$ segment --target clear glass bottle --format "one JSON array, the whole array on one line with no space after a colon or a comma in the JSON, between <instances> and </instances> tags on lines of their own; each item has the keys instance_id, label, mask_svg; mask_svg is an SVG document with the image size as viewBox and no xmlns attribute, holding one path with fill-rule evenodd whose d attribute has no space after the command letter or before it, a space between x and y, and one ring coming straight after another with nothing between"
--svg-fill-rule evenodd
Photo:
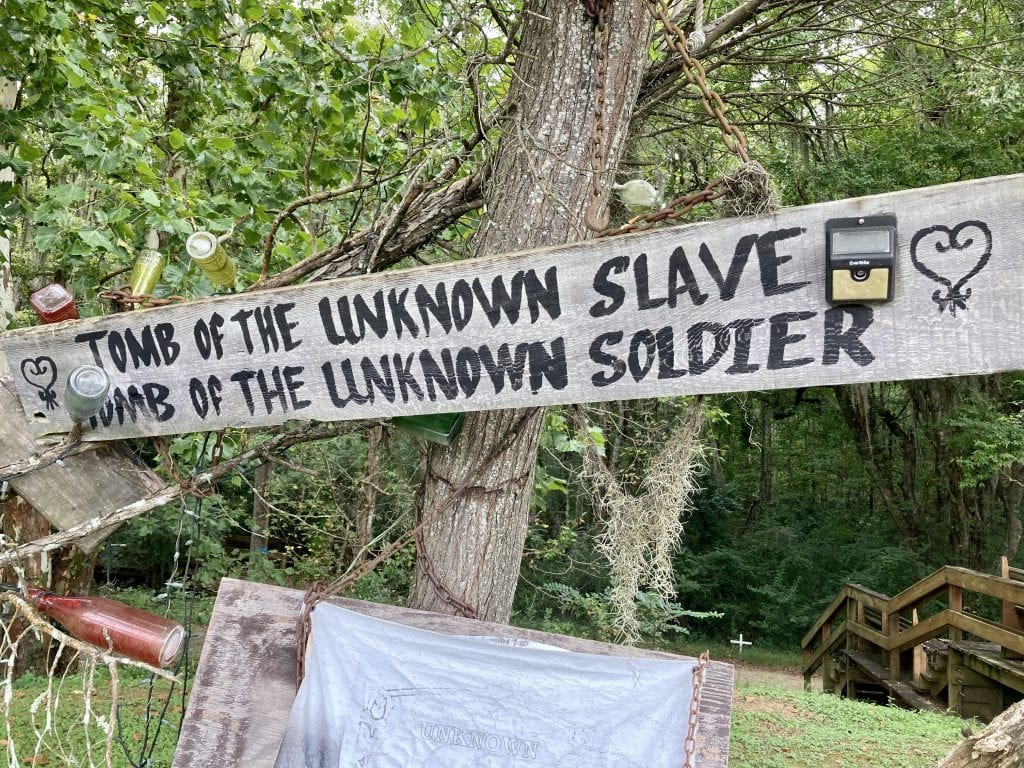
<instances>
[{"instance_id":1,"label":"clear glass bottle","mask_svg":"<svg viewBox=\"0 0 1024 768\"><path fill-rule=\"evenodd\" d=\"M29 586L27 596L39 612L59 622L69 634L79 640L156 667L167 667L176 659L184 644L185 632L181 625L168 619L107 598L88 596L61 596L45 589Z\"/></svg>"}]
</instances>

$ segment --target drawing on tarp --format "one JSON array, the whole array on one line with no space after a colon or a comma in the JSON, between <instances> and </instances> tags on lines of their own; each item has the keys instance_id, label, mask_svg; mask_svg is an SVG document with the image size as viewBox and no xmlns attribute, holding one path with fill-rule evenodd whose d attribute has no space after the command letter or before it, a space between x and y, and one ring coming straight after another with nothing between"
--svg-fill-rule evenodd
<instances>
[{"instance_id":1,"label":"drawing on tarp","mask_svg":"<svg viewBox=\"0 0 1024 768\"><path fill-rule=\"evenodd\" d=\"M676 768L685 764L684 746L694 692L692 679L697 660L605 656L575 652L529 641L442 634L370 617L323 602L312 613L312 636L307 650L306 675L295 700L275 768L331 768L357 765L364 768L515 768L519 766L593 768Z\"/></svg>"}]
</instances>

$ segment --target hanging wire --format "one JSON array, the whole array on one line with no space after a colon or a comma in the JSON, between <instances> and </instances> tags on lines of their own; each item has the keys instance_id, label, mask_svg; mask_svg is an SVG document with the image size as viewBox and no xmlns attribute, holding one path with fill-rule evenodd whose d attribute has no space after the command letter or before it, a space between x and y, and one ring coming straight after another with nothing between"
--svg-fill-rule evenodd
<instances>
[{"instance_id":1,"label":"hanging wire","mask_svg":"<svg viewBox=\"0 0 1024 768\"><path fill-rule=\"evenodd\" d=\"M181 679L180 707L181 711L176 728L179 733L184 719L187 702L191 662L192 628L194 606L189 594L193 560L193 549L202 533L202 513L204 496L193 496L193 508L189 511L187 500L183 495L180 502L171 572L165 582L167 603L164 612L171 610L174 584L181 584L182 610L180 622L184 627L188 639L174 669L175 675ZM176 682L172 682L162 705L154 727L151 712L156 693L156 677L151 675L147 683L148 687L145 708L146 716L138 762L133 756L123 730L122 718L117 718L118 744L132 768L150 768L163 726L167 723L167 715L175 695ZM190 479L194 479L204 468L211 433L206 433L196 461L190 473ZM182 563L182 538L188 517L188 537L184 542L184 563Z\"/></svg>"}]
</instances>

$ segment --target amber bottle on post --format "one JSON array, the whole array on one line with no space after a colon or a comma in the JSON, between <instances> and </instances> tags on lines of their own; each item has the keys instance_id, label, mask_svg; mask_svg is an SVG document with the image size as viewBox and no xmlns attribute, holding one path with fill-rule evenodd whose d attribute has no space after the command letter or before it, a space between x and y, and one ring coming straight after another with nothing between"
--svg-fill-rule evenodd
<instances>
[{"instance_id":1,"label":"amber bottle on post","mask_svg":"<svg viewBox=\"0 0 1024 768\"><path fill-rule=\"evenodd\" d=\"M31 586L26 589L27 596L39 612L59 622L69 634L79 640L159 668L167 667L176 659L183 646L185 636L184 627L171 620L106 598L89 596L79 597L58 595L50 591Z\"/></svg>"}]
</instances>

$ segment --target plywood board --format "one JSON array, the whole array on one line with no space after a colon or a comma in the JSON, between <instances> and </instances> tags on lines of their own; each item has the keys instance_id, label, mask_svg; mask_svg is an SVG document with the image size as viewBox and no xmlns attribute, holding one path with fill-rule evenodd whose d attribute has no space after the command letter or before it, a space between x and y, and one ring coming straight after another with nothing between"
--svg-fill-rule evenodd
<instances>
[{"instance_id":1,"label":"plywood board","mask_svg":"<svg viewBox=\"0 0 1024 768\"><path fill-rule=\"evenodd\" d=\"M302 604L302 591L229 579L222 579L193 687L172 768L194 768L216 765L226 768L272 768L284 733L295 692L296 647L295 626ZM332 601L348 609L432 631L455 634L522 638L589 653L670 657L666 654L403 608L338 598ZM697 737L697 764L702 768L727 768L733 677L732 665L711 661L703 690ZM679 723L680 738L684 738L687 724Z\"/></svg>"},{"instance_id":2,"label":"plywood board","mask_svg":"<svg viewBox=\"0 0 1024 768\"><path fill-rule=\"evenodd\" d=\"M11 480L10 484L14 491L58 529L64 530L142 499L164 487L163 481L150 470L124 445L98 444L94 449L66 457L60 464L41 463L41 467ZM60 442L54 439L39 441L34 439L10 379L0 377L0 476L4 467L23 463ZM90 534L77 541L77 547L89 552L113 531L107 529Z\"/></svg>"},{"instance_id":3,"label":"plywood board","mask_svg":"<svg viewBox=\"0 0 1024 768\"><path fill-rule=\"evenodd\" d=\"M773 215L708 222L525 252L244 294L5 333L0 339L34 428L41 434L68 430L71 424L61 405L67 373L80 364L97 363L109 371L115 384L108 404L86 429L86 440L278 424L291 419L336 420L731 391L755 390L986 373L1024 368L1024 176L1009 176L781 210ZM825 223L832 218L895 215L897 223L894 299L889 303L829 305L825 298Z\"/></svg>"}]
</instances>

